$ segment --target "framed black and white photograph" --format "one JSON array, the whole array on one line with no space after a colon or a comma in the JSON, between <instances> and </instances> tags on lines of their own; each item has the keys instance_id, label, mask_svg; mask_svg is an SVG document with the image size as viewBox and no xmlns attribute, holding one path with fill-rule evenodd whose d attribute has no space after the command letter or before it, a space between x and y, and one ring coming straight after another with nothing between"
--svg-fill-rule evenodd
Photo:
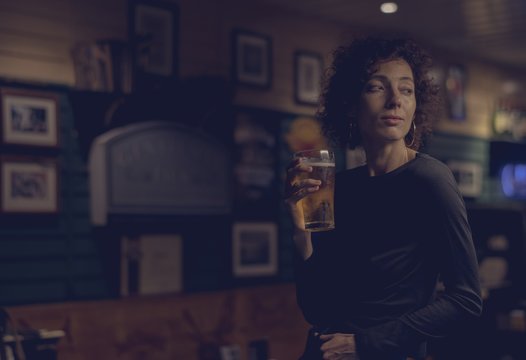
<instances>
[{"instance_id":1,"label":"framed black and white photograph","mask_svg":"<svg viewBox=\"0 0 526 360\"><path fill-rule=\"evenodd\" d=\"M5 213L56 213L58 210L58 174L57 163L51 159L17 158L9 159L5 158L0 160L1 170L1 211Z\"/></svg>"},{"instance_id":2,"label":"framed black and white photograph","mask_svg":"<svg viewBox=\"0 0 526 360\"><path fill-rule=\"evenodd\" d=\"M275 223L267 222L246 222L241 223L235 223L233 227L233 272L236 277L270 276L276 275L278 271L277 244L277 227Z\"/></svg>"},{"instance_id":3,"label":"framed black and white photograph","mask_svg":"<svg viewBox=\"0 0 526 360\"><path fill-rule=\"evenodd\" d=\"M294 91L296 103L309 105L315 105L318 103L320 94L323 69L323 60L321 55L317 53L305 51L296 51L294 55Z\"/></svg>"},{"instance_id":4,"label":"framed black and white photograph","mask_svg":"<svg viewBox=\"0 0 526 360\"><path fill-rule=\"evenodd\" d=\"M476 197L480 195L482 191L482 167L478 162L452 160L447 162L447 165L452 172L458 185L458 187L462 195L466 197Z\"/></svg>"},{"instance_id":5,"label":"framed black and white photograph","mask_svg":"<svg viewBox=\"0 0 526 360\"><path fill-rule=\"evenodd\" d=\"M134 80L134 87L145 86L154 86L171 78L176 78L178 74L178 54L179 10L177 4L167 2L139 0L130 0L129 35L133 50Z\"/></svg>"},{"instance_id":6,"label":"framed black and white photograph","mask_svg":"<svg viewBox=\"0 0 526 360\"><path fill-rule=\"evenodd\" d=\"M36 92L31 92L22 90L8 89L4 89L0 91L2 114L1 112L2 126L1 131L2 133L1 142L6 145L14 145L48 147L54 148L59 146L59 129L58 102L57 97L50 93Z\"/></svg>"},{"instance_id":7,"label":"framed black and white photograph","mask_svg":"<svg viewBox=\"0 0 526 360\"><path fill-rule=\"evenodd\" d=\"M271 60L272 56L271 39L269 36L248 31L236 29L232 32L233 56L233 76L236 83L265 88L271 87L271 77L272 69Z\"/></svg>"}]
</instances>

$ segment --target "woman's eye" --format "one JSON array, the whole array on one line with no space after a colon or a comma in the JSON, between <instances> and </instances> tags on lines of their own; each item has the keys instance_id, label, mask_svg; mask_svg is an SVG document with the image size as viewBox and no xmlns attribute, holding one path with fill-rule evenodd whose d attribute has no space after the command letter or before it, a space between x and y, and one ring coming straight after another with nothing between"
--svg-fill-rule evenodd
<instances>
[{"instance_id":1,"label":"woman's eye","mask_svg":"<svg viewBox=\"0 0 526 360\"><path fill-rule=\"evenodd\" d=\"M400 90L402 94L408 95L412 95L414 92L415 91L411 88L404 88Z\"/></svg>"},{"instance_id":2,"label":"woman's eye","mask_svg":"<svg viewBox=\"0 0 526 360\"><path fill-rule=\"evenodd\" d=\"M370 92L376 92L381 91L385 88L381 85L379 85L371 84L367 86L367 91Z\"/></svg>"}]
</instances>

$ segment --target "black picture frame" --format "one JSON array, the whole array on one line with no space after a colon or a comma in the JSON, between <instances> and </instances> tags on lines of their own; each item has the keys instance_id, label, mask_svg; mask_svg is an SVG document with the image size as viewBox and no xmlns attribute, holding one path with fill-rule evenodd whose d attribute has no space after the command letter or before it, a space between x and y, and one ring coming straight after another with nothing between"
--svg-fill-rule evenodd
<instances>
[{"instance_id":1,"label":"black picture frame","mask_svg":"<svg viewBox=\"0 0 526 360\"><path fill-rule=\"evenodd\" d=\"M235 83L263 89L270 89L272 80L272 40L270 36L242 29L234 29L232 32L232 76Z\"/></svg>"},{"instance_id":2,"label":"black picture frame","mask_svg":"<svg viewBox=\"0 0 526 360\"><path fill-rule=\"evenodd\" d=\"M321 84L323 73L323 59L321 54L315 52L303 50L297 50L294 54L294 96L296 103L304 105L318 105L321 89Z\"/></svg>"},{"instance_id":3,"label":"black picture frame","mask_svg":"<svg viewBox=\"0 0 526 360\"><path fill-rule=\"evenodd\" d=\"M133 84L133 91L142 92L165 88L177 82L178 78L179 59L178 55L179 37L179 8L177 4L154 0L129 0L128 6L129 10L129 36L132 52Z\"/></svg>"},{"instance_id":4,"label":"black picture frame","mask_svg":"<svg viewBox=\"0 0 526 360\"><path fill-rule=\"evenodd\" d=\"M233 224L232 235L232 270L235 277L245 277L274 276L278 274L278 228L276 223L272 222L237 222Z\"/></svg>"}]
</instances>

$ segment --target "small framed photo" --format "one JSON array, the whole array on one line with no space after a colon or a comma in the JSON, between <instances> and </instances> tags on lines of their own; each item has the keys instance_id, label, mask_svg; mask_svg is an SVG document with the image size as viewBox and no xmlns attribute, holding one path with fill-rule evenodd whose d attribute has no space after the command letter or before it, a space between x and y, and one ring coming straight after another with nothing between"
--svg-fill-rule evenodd
<instances>
[{"instance_id":1,"label":"small framed photo","mask_svg":"<svg viewBox=\"0 0 526 360\"><path fill-rule=\"evenodd\" d=\"M239 345L224 345L219 348L220 352L221 360L239 360L242 358L241 355L241 349Z\"/></svg>"},{"instance_id":2,"label":"small framed photo","mask_svg":"<svg viewBox=\"0 0 526 360\"><path fill-rule=\"evenodd\" d=\"M295 99L297 103L309 105L315 105L318 103L321 90L321 85L323 69L323 60L321 55L317 53L305 51L296 51L294 55L294 89Z\"/></svg>"},{"instance_id":3,"label":"small framed photo","mask_svg":"<svg viewBox=\"0 0 526 360\"><path fill-rule=\"evenodd\" d=\"M55 95L48 93L9 89L4 89L0 91L2 112L1 114L2 124L1 131L2 135L1 142L7 145L37 146L40 147L58 147L59 143L59 130L58 99Z\"/></svg>"},{"instance_id":4,"label":"small framed photo","mask_svg":"<svg viewBox=\"0 0 526 360\"><path fill-rule=\"evenodd\" d=\"M233 46L233 76L236 83L248 85L263 88L270 88L271 84L271 75L272 71L271 60L272 56L271 41L270 37L268 36L244 30L233 30L232 40Z\"/></svg>"},{"instance_id":5,"label":"small framed photo","mask_svg":"<svg viewBox=\"0 0 526 360\"><path fill-rule=\"evenodd\" d=\"M183 289L183 265L182 261L183 243L183 238L178 234L160 233L158 234L142 234L138 236L125 236L121 238L120 285L120 292L121 296L137 295L149 295L181 292Z\"/></svg>"},{"instance_id":6,"label":"small framed photo","mask_svg":"<svg viewBox=\"0 0 526 360\"><path fill-rule=\"evenodd\" d=\"M269 276L276 275L278 271L277 250L277 227L275 223L266 222L250 223L235 223L233 227L233 272L235 276L240 277L263 276Z\"/></svg>"},{"instance_id":7,"label":"small framed photo","mask_svg":"<svg viewBox=\"0 0 526 360\"><path fill-rule=\"evenodd\" d=\"M466 100L467 74L465 67L461 65L450 65L447 70L447 73L445 81L445 86L447 98L449 115L451 120L460 122L466 120Z\"/></svg>"},{"instance_id":8,"label":"small framed photo","mask_svg":"<svg viewBox=\"0 0 526 360\"><path fill-rule=\"evenodd\" d=\"M466 197L476 197L480 195L482 191L482 167L479 163L467 161L458 161L454 160L452 161L448 161L447 164L454 176L461 194Z\"/></svg>"},{"instance_id":9,"label":"small framed photo","mask_svg":"<svg viewBox=\"0 0 526 360\"><path fill-rule=\"evenodd\" d=\"M176 78L178 71L178 56L179 10L177 5L173 3L151 0L130 0L129 7L129 35L133 50L134 80L134 87L153 84L161 79Z\"/></svg>"},{"instance_id":10,"label":"small framed photo","mask_svg":"<svg viewBox=\"0 0 526 360\"><path fill-rule=\"evenodd\" d=\"M5 213L54 213L58 212L58 168L55 160L42 158L37 159L33 158L4 158L0 160L1 172L1 211Z\"/></svg>"}]
</instances>

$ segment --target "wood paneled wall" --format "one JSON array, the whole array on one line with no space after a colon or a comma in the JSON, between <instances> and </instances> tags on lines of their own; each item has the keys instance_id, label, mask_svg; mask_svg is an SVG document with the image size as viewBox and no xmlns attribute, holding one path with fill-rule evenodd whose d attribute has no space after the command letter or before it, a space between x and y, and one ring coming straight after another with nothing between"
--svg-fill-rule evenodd
<instances>
[{"instance_id":1,"label":"wood paneled wall","mask_svg":"<svg viewBox=\"0 0 526 360\"><path fill-rule=\"evenodd\" d=\"M30 326L34 328L63 329L67 335L58 342L58 360L87 360L100 359L143 360L199 360L199 347L209 344L240 345L242 359L248 359L248 343L253 340L264 339L268 341L270 358L280 360L297 359L302 353L308 327L296 305L294 286L286 284L201 294L145 297L93 302L81 302L13 307L8 309L19 328Z\"/></svg>"},{"instance_id":2,"label":"wood paneled wall","mask_svg":"<svg viewBox=\"0 0 526 360\"><path fill-rule=\"evenodd\" d=\"M70 52L71 47L77 42L106 38L126 39L127 21L126 0L114 0L110 1L94 0L90 1L76 0L5 0L0 2L0 76L21 80L56 83L70 85L74 85L74 75Z\"/></svg>"},{"instance_id":3,"label":"wood paneled wall","mask_svg":"<svg viewBox=\"0 0 526 360\"><path fill-rule=\"evenodd\" d=\"M2 147L0 155L6 156L31 158L37 156L47 157L56 161L59 170L58 177L59 213L50 215L18 214L0 214L0 221L0 306L45 302L56 302L68 299L89 299L107 297L108 293L106 287L100 254L96 245L89 219L89 206L88 173L80 152L74 124L73 110L68 94L64 88L33 87L16 87L20 91L38 91L56 95L58 99L57 110L60 123L60 149L11 148ZM14 88L11 84L0 82L0 88L7 86Z\"/></svg>"},{"instance_id":4,"label":"wood paneled wall","mask_svg":"<svg viewBox=\"0 0 526 360\"><path fill-rule=\"evenodd\" d=\"M190 76L211 75L229 78L231 69L231 31L235 28L243 28L268 35L272 38L273 54L273 71L272 86L270 90L263 90L241 87L235 90L235 104L261 107L296 113L313 114L316 108L295 104L293 94L293 52L300 49L315 51L322 54L326 65L330 63L332 49L360 32L345 24L331 22L241 0L165 0L177 3L180 8L180 72L181 77ZM46 0L2 0L0 4L0 77L22 80L74 85L74 73L70 53L71 47L78 42L112 38L122 40L127 39L127 0ZM519 80L526 88L526 75L503 70L493 65L436 50L443 65L450 63L466 64L469 78L467 92L468 120L464 122L451 122L445 117L438 127L443 131L486 138L490 136L490 119L496 101L501 95L503 82L510 79Z\"/></svg>"}]
</instances>

